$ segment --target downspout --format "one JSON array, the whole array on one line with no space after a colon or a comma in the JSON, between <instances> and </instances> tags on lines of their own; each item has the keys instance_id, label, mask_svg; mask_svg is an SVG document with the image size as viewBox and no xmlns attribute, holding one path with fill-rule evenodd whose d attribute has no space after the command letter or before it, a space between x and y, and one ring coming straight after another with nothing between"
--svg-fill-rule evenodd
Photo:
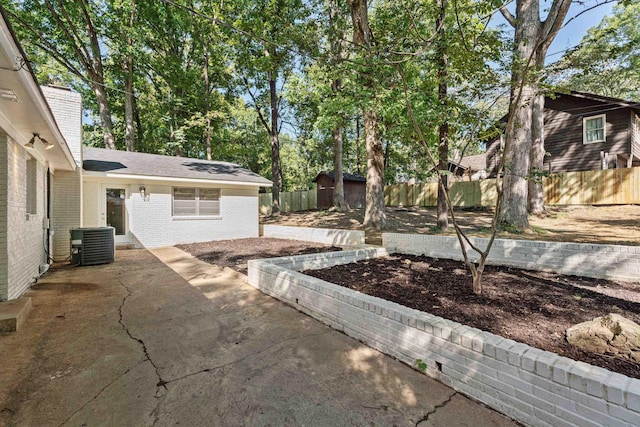
<instances>
[{"instance_id":1,"label":"downspout","mask_svg":"<svg viewBox=\"0 0 640 427\"><path fill-rule=\"evenodd\" d=\"M50 256L51 248L51 211L51 173L49 168L47 168L46 189L46 226L46 244L47 264L51 264L52 257Z\"/></svg>"}]
</instances>

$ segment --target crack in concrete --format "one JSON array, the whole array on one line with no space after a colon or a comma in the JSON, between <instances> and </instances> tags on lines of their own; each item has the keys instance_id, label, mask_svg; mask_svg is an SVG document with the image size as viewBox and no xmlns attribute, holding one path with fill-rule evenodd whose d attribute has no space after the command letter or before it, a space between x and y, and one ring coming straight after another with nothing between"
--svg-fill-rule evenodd
<instances>
[{"instance_id":1,"label":"crack in concrete","mask_svg":"<svg viewBox=\"0 0 640 427\"><path fill-rule=\"evenodd\" d=\"M63 426L73 418L76 414L80 412L85 408L91 403L99 398L108 388L126 375L131 371L139 366L147 360L142 360L131 367L127 369L110 382L103 387L99 392L86 402L79 408L69 415L63 422L58 425Z\"/></svg>"},{"instance_id":2,"label":"crack in concrete","mask_svg":"<svg viewBox=\"0 0 640 427\"><path fill-rule=\"evenodd\" d=\"M123 288L128 292L123 298L118 310L119 314L119 323L127 336L141 345L143 352L145 356L145 360L150 362L154 369L158 380L156 384L156 391L154 396L158 398L162 396L158 395L163 387L166 392L167 388L167 381L164 380L161 375L158 367L151 357L144 341L140 338L134 336L127 327L124 321L123 309L127 299L131 296L132 292L130 288L124 284L119 277L118 281Z\"/></svg>"},{"instance_id":3,"label":"crack in concrete","mask_svg":"<svg viewBox=\"0 0 640 427\"><path fill-rule=\"evenodd\" d=\"M160 421L160 407L161 405L164 401L167 394L165 393L164 395L158 398L157 396L157 400L156 404L154 408L149 415L153 416L153 420L151 425L154 426Z\"/></svg>"},{"instance_id":4,"label":"crack in concrete","mask_svg":"<svg viewBox=\"0 0 640 427\"><path fill-rule=\"evenodd\" d=\"M438 410L444 407L449 403L450 403L454 396L455 396L459 393L455 390L446 400L439 404L435 406L432 410L427 413L420 419L416 422L415 427L416 427L420 426L418 425L429 420L430 416L434 415Z\"/></svg>"},{"instance_id":5,"label":"crack in concrete","mask_svg":"<svg viewBox=\"0 0 640 427\"><path fill-rule=\"evenodd\" d=\"M308 338L317 337L331 333L332 331L327 331L319 334L304 335L287 339L277 343L271 345L266 348L260 350L249 354L239 359L220 365L203 369L201 370L186 374L186 375L169 380L164 384L169 384L175 382L195 376L201 374L219 370L233 365L241 362L249 358L266 352L270 350L275 347L279 346L288 342L295 341L301 339Z\"/></svg>"}]
</instances>

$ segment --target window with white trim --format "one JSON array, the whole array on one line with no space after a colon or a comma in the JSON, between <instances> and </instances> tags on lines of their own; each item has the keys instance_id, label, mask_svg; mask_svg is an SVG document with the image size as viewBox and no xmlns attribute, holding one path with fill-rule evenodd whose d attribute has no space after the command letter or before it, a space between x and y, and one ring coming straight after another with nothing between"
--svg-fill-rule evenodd
<instances>
[{"instance_id":1,"label":"window with white trim","mask_svg":"<svg viewBox=\"0 0 640 427\"><path fill-rule=\"evenodd\" d=\"M220 216L220 189L208 188L173 187L173 216Z\"/></svg>"},{"instance_id":2,"label":"window with white trim","mask_svg":"<svg viewBox=\"0 0 640 427\"><path fill-rule=\"evenodd\" d=\"M37 214L37 162L34 158L30 158L27 160L26 169L27 178L26 183L26 213L31 214Z\"/></svg>"},{"instance_id":3,"label":"window with white trim","mask_svg":"<svg viewBox=\"0 0 640 427\"><path fill-rule=\"evenodd\" d=\"M583 118L583 144L587 144L601 142L606 142L606 114L601 115L588 117Z\"/></svg>"}]
</instances>

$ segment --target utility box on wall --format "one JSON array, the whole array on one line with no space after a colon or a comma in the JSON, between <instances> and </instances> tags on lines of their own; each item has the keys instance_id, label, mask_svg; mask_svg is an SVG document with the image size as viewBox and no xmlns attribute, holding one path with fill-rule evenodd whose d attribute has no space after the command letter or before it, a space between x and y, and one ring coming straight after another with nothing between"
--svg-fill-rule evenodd
<instances>
[{"instance_id":1,"label":"utility box on wall","mask_svg":"<svg viewBox=\"0 0 640 427\"><path fill-rule=\"evenodd\" d=\"M78 228L70 230L71 236L71 264L77 266L81 266L112 263L115 259L115 228L111 227L96 227L94 228Z\"/></svg>"}]
</instances>

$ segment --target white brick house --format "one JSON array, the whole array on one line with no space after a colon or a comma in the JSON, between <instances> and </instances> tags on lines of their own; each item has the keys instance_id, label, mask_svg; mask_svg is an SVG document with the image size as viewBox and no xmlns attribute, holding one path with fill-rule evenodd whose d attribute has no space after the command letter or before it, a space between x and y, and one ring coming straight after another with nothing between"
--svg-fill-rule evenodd
<instances>
[{"instance_id":1,"label":"white brick house","mask_svg":"<svg viewBox=\"0 0 640 427\"><path fill-rule=\"evenodd\" d=\"M18 298L49 266L51 242L49 228L50 220L56 216L54 187L63 176L72 175L79 179L79 168L61 130L57 125L54 115L27 62L24 54L4 16L0 21L0 267L0 301Z\"/></svg>"},{"instance_id":2,"label":"white brick house","mask_svg":"<svg viewBox=\"0 0 640 427\"><path fill-rule=\"evenodd\" d=\"M139 247L153 247L193 242L258 236L258 191L261 186L271 186L270 181L235 164L82 147L81 96L67 89L54 87L40 87L6 18L3 13L0 25L0 302L19 298L48 267L53 260L66 260L70 255L70 229L80 227L113 226L116 230L116 243L126 243Z\"/></svg>"},{"instance_id":3,"label":"white brick house","mask_svg":"<svg viewBox=\"0 0 640 427\"><path fill-rule=\"evenodd\" d=\"M118 151L86 147L84 151L83 174L83 227L93 227L110 225L116 228L116 242L150 248L185 243L258 236L258 191L261 186L271 186L270 181L235 164L133 152Z\"/></svg>"}]
</instances>

